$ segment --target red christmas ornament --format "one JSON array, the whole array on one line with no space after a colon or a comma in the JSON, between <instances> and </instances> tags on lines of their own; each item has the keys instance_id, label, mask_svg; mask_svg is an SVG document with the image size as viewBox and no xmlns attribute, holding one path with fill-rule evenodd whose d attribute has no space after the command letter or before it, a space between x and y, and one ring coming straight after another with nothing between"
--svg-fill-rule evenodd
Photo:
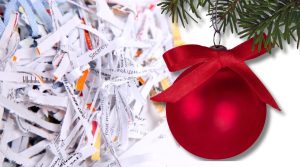
<instances>
[{"instance_id":1,"label":"red christmas ornament","mask_svg":"<svg viewBox=\"0 0 300 167\"><path fill-rule=\"evenodd\" d=\"M181 74L170 88L158 95L152 98L152 100L166 102L167 119L171 132L180 145L190 152L200 157L208 159L223 159L235 156L243 152L253 145L263 130L266 118L266 103L279 110L280 110L274 99L258 78L244 62L246 60L252 59L261 55L267 51L263 47L259 53L256 46L252 51L253 38L230 50L217 50L197 45L186 45L177 47L166 52L164 56L165 61L170 71L176 71L191 66L193 66Z\"/></svg>"}]
</instances>

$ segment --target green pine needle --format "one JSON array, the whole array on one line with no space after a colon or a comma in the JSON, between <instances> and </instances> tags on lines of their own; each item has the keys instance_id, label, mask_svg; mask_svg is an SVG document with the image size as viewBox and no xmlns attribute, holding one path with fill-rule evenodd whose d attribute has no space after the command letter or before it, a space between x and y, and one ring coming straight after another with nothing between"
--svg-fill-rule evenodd
<instances>
[{"instance_id":1,"label":"green pine needle","mask_svg":"<svg viewBox=\"0 0 300 167\"><path fill-rule=\"evenodd\" d=\"M229 28L232 33L238 33L243 38L255 38L254 44L262 45L270 51L271 47L277 46L283 49L285 42L289 44L295 41L298 49L300 46L300 0L218 0L217 6L215 6L217 0L165 0L158 4L162 9L162 13L170 14L173 22L178 22L179 19L184 27L188 23L190 19L196 22L200 17L198 13L199 7L208 7L208 15L215 18L221 30L224 32ZM267 35L266 39L264 39L263 33Z\"/></svg>"}]
</instances>

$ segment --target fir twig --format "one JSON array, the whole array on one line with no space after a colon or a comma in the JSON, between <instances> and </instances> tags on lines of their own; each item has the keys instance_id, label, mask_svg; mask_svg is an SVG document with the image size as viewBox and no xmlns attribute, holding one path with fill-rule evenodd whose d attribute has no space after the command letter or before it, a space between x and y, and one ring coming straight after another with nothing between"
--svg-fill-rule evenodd
<instances>
[{"instance_id":1,"label":"fir twig","mask_svg":"<svg viewBox=\"0 0 300 167\"><path fill-rule=\"evenodd\" d=\"M239 33L242 37L246 37L250 38L252 37L256 37L255 43L261 44L263 41L266 48L271 45L276 45L282 49L283 47L283 41L287 41L288 44L290 44L291 40L299 41L299 36L296 37L294 36L295 30L299 29L300 23L298 16L300 11L300 6L298 1L288 0L275 0L271 1L257 1L249 2L244 5L244 10L240 14L241 17L238 21L239 26L244 30ZM265 41L262 36L263 32L267 34L267 38ZM257 6L254 8L252 7Z\"/></svg>"},{"instance_id":2,"label":"fir twig","mask_svg":"<svg viewBox=\"0 0 300 167\"><path fill-rule=\"evenodd\" d=\"M208 6L208 15L210 15L212 17L215 12L216 8L217 9L216 14L218 15L214 16L217 18L212 18L213 19L217 19L217 21L220 25L220 30L226 31L226 27L230 27L232 33L234 32L238 32L238 30L237 19L239 18L239 14L243 9L244 0L218 0L218 3L216 4L212 2L212 5Z\"/></svg>"},{"instance_id":3,"label":"fir twig","mask_svg":"<svg viewBox=\"0 0 300 167\"><path fill-rule=\"evenodd\" d=\"M183 26L184 26L189 23L189 19L191 19L197 23L197 19L199 19L201 18L199 14L197 9L201 6L205 6L208 0L166 0L162 2L157 5L161 7L163 13L167 14L172 17L172 22L178 22L178 18L179 18ZM187 7L191 11L192 15L188 12Z\"/></svg>"},{"instance_id":4,"label":"fir twig","mask_svg":"<svg viewBox=\"0 0 300 167\"><path fill-rule=\"evenodd\" d=\"M248 38L255 37L255 44L264 44L264 47L269 49L271 45L283 48L283 42L285 41L289 44L293 41L297 42L298 49L300 45L300 0L218 0L217 6L215 6L216 0L165 0L159 4L162 8L162 13L166 13L172 16L173 22L178 21L178 17L180 19L183 25L188 24L188 18L190 17L195 21L200 18L197 12L198 6L207 7L208 9L208 15L215 18L221 29L225 32L228 27L232 33L237 33L242 37L246 37ZM263 33L267 33L267 38L264 39ZM193 15L187 14L189 9Z\"/></svg>"}]
</instances>

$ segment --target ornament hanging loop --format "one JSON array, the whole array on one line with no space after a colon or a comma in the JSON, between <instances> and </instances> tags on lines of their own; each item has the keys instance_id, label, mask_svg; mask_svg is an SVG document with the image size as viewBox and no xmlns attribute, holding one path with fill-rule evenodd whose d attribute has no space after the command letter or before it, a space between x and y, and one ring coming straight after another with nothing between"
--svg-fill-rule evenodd
<instances>
[{"instance_id":1,"label":"ornament hanging loop","mask_svg":"<svg viewBox=\"0 0 300 167\"><path fill-rule=\"evenodd\" d=\"M219 25L218 27L218 22L217 17L218 19L217 12L218 0L215 1L215 6L214 11L212 15L211 21L212 23L212 28L213 26L215 33L214 31L213 40L214 46L210 47L218 50L225 50L223 49L227 50L226 49L224 46L220 45L221 43L221 31ZM218 42L216 42L216 38L218 38Z\"/></svg>"},{"instance_id":2,"label":"ornament hanging loop","mask_svg":"<svg viewBox=\"0 0 300 167\"><path fill-rule=\"evenodd\" d=\"M221 40L221 33L219 31L215 31L214 35L213 40L214 45L210 47L215 50L227 50L227 48L225 46L221 45L220 46ZM216 38L220 39L218 40L218 44L216 44Z\"/></svg>"}]
</instances>

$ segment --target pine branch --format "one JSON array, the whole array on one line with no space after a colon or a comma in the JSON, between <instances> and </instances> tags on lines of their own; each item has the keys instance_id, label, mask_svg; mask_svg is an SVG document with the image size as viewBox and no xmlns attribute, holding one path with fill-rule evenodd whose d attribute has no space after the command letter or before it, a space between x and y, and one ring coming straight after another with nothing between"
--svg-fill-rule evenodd
<instances>
[{"instance_id":1,"label":"pine branch","mask_svg":"<svg viewBox=\"0 0 300 167\"><path fill-rule=\"evenodd\" d=\"M201 18L197 10L200 6L205 6L208 1L209 0L166 0L162 2L157 5L161 7L163 13L167 14L172 17L172 22L178 22L178 18L179 18L183 26L184 26L189 23L189 19L191 19L197 23L197 19L199 19ZM192 13L192 15L188 12L186 8L190 8L190 10Z\"/></svg>"},{"instance_id":2,"label":"pine branch","mask_svg":"<svg viewBox=\"0 0 300 167\"><path fill-rule=\"evenodd\" d=\"M249 38L254 37L255 39L255 44L259 44L263 43L265 47L269 49L271 45L283 48L283 42L286 41L289 45L292 41L296 41L299 48L300 44L300 0L218 0L217 6L215 6L216 0L167 0L160 3L164 13L167 13L171 15L174 21L178 21L178 17L180 19L183 25L188 23L188 17L194 17L187 14L187 10L189 7L196 19L200 18L197 12L198 6L207 7L208 9L208 14L212 19L216 19L221 29L225 32L228 27L232 33L237 33L243 37ZM267 34L266 40L264 40L263 33ZM198 5L195 5L196 1Z\"/></svg>"},{"instance_id":3,"label":"pine branch","mask_svg":"<svg viewBox=\"0 0 300 167\"><path fill-rule=\"evenodd\" d=\"M249 2L244 5L244 10L240 14L241 17L238 21L239 26L244 30L239 33L242 37L249 37L247 38L255 37L255 43L259 44L264 43L265 47L272 45L276 45L282 49L283 47L283 41L286 41L289 45L292 39L298 42L299 47L299 35L295 36L295 31L300 28L299 14L300 10L300 6L298 1L288 0L279 0L275 1L268 0L270 1L255 1ZM267 39L264 41L262 33L267 33Z\"/></svg>"},{"instance_id":4,"label":"pine branch","mask_svg":"<svg viewBox=\"0 0 300 167\"><path fill-rule=\"evenodd\" d=\"M208 6L208 15L211 16L211 19L216 19L218 24L220 25L220 31L221 29L224 33L226 31L226 27L230 27L232 33L234 32L238 32L238 28L237 21L239 17L239 12L240 14L243 9L243 5L245 4L245 0L218 0L218 2L216 5L214 2L210 2L213 4ZM215 14L216 11L216 16L214 16Z\"/></svg>"}]
</instances>

